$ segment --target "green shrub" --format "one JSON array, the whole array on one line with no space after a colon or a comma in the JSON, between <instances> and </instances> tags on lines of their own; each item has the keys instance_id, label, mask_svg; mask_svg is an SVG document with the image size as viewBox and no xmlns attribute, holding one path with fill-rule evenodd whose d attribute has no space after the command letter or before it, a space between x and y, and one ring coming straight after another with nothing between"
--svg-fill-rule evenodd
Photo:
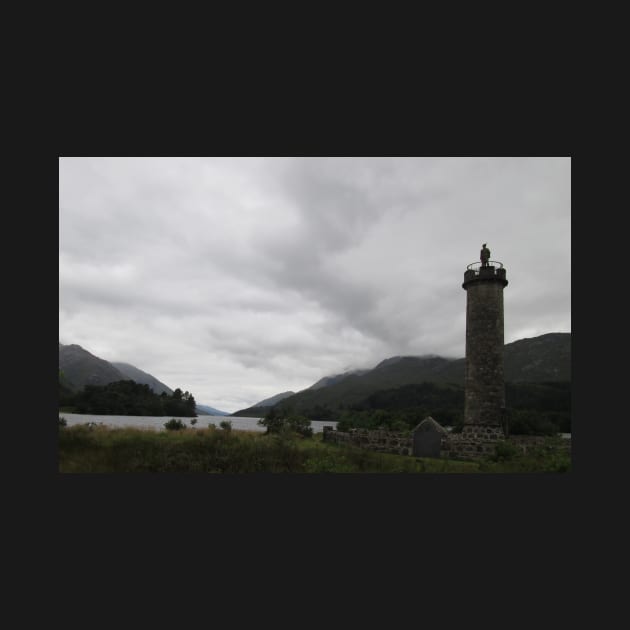
<instances>
[{"instance_id":1,"label":"green shrub","mask_svg":"<svg viewBox=\"0 0 630 630\"><path fill-rule=\"evenodd\" d=\"M164 427L168 430L181 430L186 429L186 427L185 423L178 419L172 418L172 419L164 424Z\"/></svg>"},{"instance_id":2,"label":"green shrub","mask_svg":"<svg viewBox=\"0 0 630 630\"><path fill-rule=\"evenodd\" d=\"M61 417L59 417L59 427L65 427L67 426L67 422L65 418Z\"/></svg>"},{"instance_id":3,"label":"green shrub","mask_svg":"<svg viewBox=\"0 0 630 630\"><path fill-rule=\"evenodd\" d=\"M343 417L337 422L336 429L338 431L345 432L349 432L347 431L354 426L351 419L348 417Z\"/></svg>"},{"instance_id":4,"label":"green shrub","mask_svg":"<svg viewBox=\"0 0 630 630\"><path fill-rule=\"evenodd\" d=\"M512 435L526 435L553 436L558 433L559 429L558 425L554 423L555 415L543 412L517 409L510 411L508 418L509 426L509 433Z\"/></svg>"},{"instance_id":5,"label":"green shrub","mask_svg":"<svg viewBox=\"0 0 630 630\"><path fill-rule=\"evenodd\" d=\"M232 429L232 422L227 420L223 420L225 421L221 421L219 425L221 429L222 429L227 432L230 432Z\"/></svg>"},{"instance_id":6,"label":"green shrub","mask_svg":"<svg viewBox=\"0 0 630 630\"><path fill-rule=\"evenodd\" d=\"M257 424L263 426L267 428L266 434L275 433L279 432L283 427L285 422L283 417L273 408L268 411L265 417L260 419Z\"/></svg>"},{"instance_id":7,"label":"green shrub","mask_svg":"<svg viewBox=\"0 0 630 630\"><path fill-rule=\"evenodd\" d=\"M311 420L301 415L291 415L286 422L289 428L294 431L303 436L308 438L312 437L313 433L313 429L311 427Z\"/></svg>"},{"instance_id":8,"label":"green shrub","mask_svg":"<svg viewBox=\"0 0 630 630\"><path fill-rule=\"evenodd\" d=\"M258 421L258 425L267 427L266 434L295 433L308 438L312 437L313 433L311 426L311 420L307 417L303 415L294 413L291 411L277 411L273 407L265 417Z\"/></svg>"},{"instance_id":9,"label":"green shrub","mask_svg":"<svg viewBox=\"0 0 630 630\"><path fill-rule=\"evenodd\" d=\"M289 427L287 423L282 423L280 427L273 433L273 437L274 443L278 445L283 448L286 448L294 446L295 438L295 434L293 430Z\"/></svg>"},{"instance_id":10,"label":"green shrub","mask_svg":"<svg viewBox=\"0 0 630 630\"><path fill-rule=\"evenodd\" d=\"M514 445L506 441L499 441L495 448L495 452L491 459L498 462L511 460L519 454L519 449Z\"/></svg>"},{"instance_id":11,"label":"green shrub","mask_svg":"<svg viewBox=\"0 0 630 630\"><path fill-rule=\"evenodd\" d=\"M197 422L197 418L192 418L190 422L193 427Z\"/></svg>"}]
</instances>

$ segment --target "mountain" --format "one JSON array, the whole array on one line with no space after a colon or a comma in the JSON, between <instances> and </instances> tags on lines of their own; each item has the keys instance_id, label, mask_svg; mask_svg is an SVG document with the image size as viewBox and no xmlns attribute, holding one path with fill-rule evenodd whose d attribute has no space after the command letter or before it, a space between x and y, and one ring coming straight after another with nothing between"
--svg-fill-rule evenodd
<instances>
[{"instance_id":1,"label":"mountain","mask_svg":"<svg viewBox=\"0 0 630 630\"><path fill-rule=\"evenodd\" d=\"M109 362L97 357L77 344L65 345L59 343L60 394L60 400L65 400L72 396L72 392L77 392L83 389L85 385L96 385L103 386L116 381L131 380L136 383L148 385L157 396L165 392L169 397L173 394L173 390L153 376L128 363L120 362ZM203 415L230 415L230 414L206 405L196 404L197 412Z\"/></svg>"},{"instance_id":2,"label":"mountain","mask_svg":"<svg viewBox=\"0 0 630 630\"><path fill-rule=\"evenodd\" d=\"M403 386L423 383L450 384L460 387L464 386L465 359L449 359L433 355L392 357L381 362L374 369L347 375L340 379L333 376L331 384L315 388L311 387L283 400L276 405L278 409L291 410L324 419L331 415L329 411L360 404L377 391L397 389ZM550 333L538 337L519 340L504 346L504 366L505 382L515 383L571 382L571 333Z\"/></svg>"},{"instance_id":3,"label":"mountain","mask_svg":"<svg viewBox=\"0 0 630 630\"><path fill-rule=\"evenodd\" d=\"M209 406L197 403L196 408L198 415L208 415L223 416L227 416L232 415L228 412L221 411Z\"/></svg>"},{"instance_id":4,"label":"mountain","mask_svg":"<svg viewBox=\"0 0 630 630\"><path fill-rule=\"evenodd\" d=\"M276 404L286 398L293 396L296 392L287 391L263 400L257 403L251 407L234 412L231 416L246 417L262 417Z\"/></svg>"},{"instance_id":5,"label":"mountain","mask_svg":"<svg viewBox=\"0 0 630 630\"><path fill-rule=\"evenodd\" d=\"M281 409L293 408L296 412L304 413L308 410L311 415L325 417L325 409L334 409L359 403L371 394L380 390L396 388L404 385L427 382L445 383L463 381L463 370L460 378L457 373L457 368L452 369L453 360L440 357L397 357L383 361L372 369L349 375L334 381L329 385L315 389L311 388L299 392L295 395L280 402L277 406Z\"/></svg>"},{"instance_id":6,"label":"mountain","mask_svg":"<svg viewBox=\"0 0 630 630\"><path fill-rule=\"evenodd\" d=\"M359 375L369 371L370 370L354 370L331 376L324 377L308 388L307 389L315 390L335 384L345 379L350 376L355 375Z\"/></svg>"},{"instance_id":7,"label":"mountain","mask_svg":"<svg viewBox=\"0 0 630 630\"><path fill-rule=\"evenodd\" d=\"M505 380L513 382L566 382L571 381L571 333L550 333L541 336L519 340L506 345L504 359Z\"/></svg>"},{"instance_id":8,"label":"mountain","mask_svg":"<svg viewBox=\"0 0 630 630\"><path fill-rule=\"evenodd\" d=\"M128 378L140 384L146 384L157 394L164 392L169 395L173 394L174 391L151 375L141 370L130 364L118 362L112 362L110 363Z\"/></svg>"},{"instance_id":9,"label":"mountain","mask_svg":"<svg viewBox=\"0 0 630 630\"><path fill-rule=\"evenodd\" d=\"M146 384L157 394L164 392L170 395L174 392L153 376L128 363L116 362L109 362L98 357L76 344L67 345L59 344L59 367L63 372L66 384L72 389L77 391L83 389L85 385L97 385L102 386L114 382L124 380L131 380L139 384Z\"/></svg>"},{"instance_id":10,"label":"mountain","mask_svg":"<svg viewBox=\"0 0 630 630\"><path fill-rule=\"evenodd\" d=\"M356 370L322 378L310 387L280 401L277 405L282 409L294 408L296 411L303 412L310 408L317 415L324 416L323 408L336 408L341 404L346 405L358 403L375 391L426 381L434 381L449 382L453 378L458 380L458 375L441 377L440 369L450 365L452 360L429 355L425 357L394 357L384 360L371 370ZM246 417L261 417L266 415L273 405L265 406L259 404L252 407L237 411L232 415ZM463 371L461 378L463 383Z\"/></svg>"},{"instance_id":11,"label":"mountain","mask_svg":"<svg viewBox=\"0 0 630 630\"><path fill-rule=\"evenodd\" d=\"M263 400L254 405L254 407L266 407L264 406L270 407L274 405L284 399L295 394L295 392L291 391L287 391Z\"/></svg>"},{"instance_id":12,"label":"mountain","mask_svg":"<svg viewBox=\"0 0 630 630\"><path fill-rule=\"evenodd\" d=\"M288 391L259 402L251 407L234 412L232 415L242 417L263 417L275 405L285 399L295 395L295 392ZM370 370L352 370L340 374L324 377L303 391L312 390L317 390L340 382L350 376L362 374Z\"/></svg>"},{"instance_id":13,"label":"mountain","mask_svg":"<svg viewBox=\"0 0 630 630\"><path fill-rule=\"evenodd\" d=\"M270 409L272 409L272 406L256 406L240 410L239 410L229 415L235 417L261 418L265 416Z\"/></svg>"},{"instance_id":14,"label":"mountain","mask_svg":"<svg viewBox=\"0 0 630 630\"><path fill-rule=\"evenodd\" d=\"M71 389L78 391L82 389L87 385L97 385L102 386L112 382L129 379L121 371L110 363L92 354L80 346L75 344L67 345L59 344L59 367L63 372L66 385Z\"/></svg>"}]
</instances>

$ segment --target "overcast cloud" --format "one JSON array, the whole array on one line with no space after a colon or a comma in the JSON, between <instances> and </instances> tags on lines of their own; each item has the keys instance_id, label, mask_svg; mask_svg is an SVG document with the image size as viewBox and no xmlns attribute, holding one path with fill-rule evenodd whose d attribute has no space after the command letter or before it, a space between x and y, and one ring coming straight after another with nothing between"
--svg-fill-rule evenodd
<instances>
[{"instance_id":1,"label":"overcast cloud","mask_svg":"<svg viewBox=\"0 0 630 630\"><path fill-rule=\"evenodd\" d=\"M192 392L198 402L231 412L283 391L304 389L323 376L373 365L390 356L434 354L460 359L465 353L465 292L461 287L466 264L477 261L482 243L488 243L492 259L504 262L509 283L505 291L505 343L526 337L571 330L571 211L569 158L245 158L60 158L59 162L60 255L59 260L59 342L79 345L105 360L129 362L170 386Z\"/></svg>"}]
</instances>

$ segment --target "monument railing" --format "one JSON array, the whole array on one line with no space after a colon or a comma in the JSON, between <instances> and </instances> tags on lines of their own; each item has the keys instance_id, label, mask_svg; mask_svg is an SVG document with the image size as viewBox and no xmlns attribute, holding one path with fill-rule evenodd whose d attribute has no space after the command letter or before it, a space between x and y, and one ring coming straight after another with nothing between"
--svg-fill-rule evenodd
<instances>
[{"instance_id":1,"label":"monument railing","mask_svg":"<svg viewBox=\"0 0 630 630\"><path fill-rule=\"evenodd\" d=\"M496 269L502 269L504 264L498 261L489 260L485 265L480 262L476 262L472 263L467 266L467 271L473 271L477 274L479 274L480 269L489 267L493 267Z\"/></svg>"}]
</instances>

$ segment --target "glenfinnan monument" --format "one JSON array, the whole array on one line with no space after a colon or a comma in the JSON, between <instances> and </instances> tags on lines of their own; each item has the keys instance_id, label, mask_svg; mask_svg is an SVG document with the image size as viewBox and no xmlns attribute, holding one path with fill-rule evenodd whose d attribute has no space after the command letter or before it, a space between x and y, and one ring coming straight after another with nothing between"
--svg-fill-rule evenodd
<instances>
[{"instance_id":1,"label":"glenfinnan monument","mask_svg":"<svg viewBox=\"0 0 630 630\"><path fill-rule=\"evenodd\" d=\"M503 421L505 401L504 368L503 364L504 346L504 321L503 290L507 286L506 271L500 262L490 260L490 252L484 243L480 255L480 262L468 265L462 286L467 292L466 333L465 407L463 437L490 439L503 439L505 435Z\"/></svg>"}]
</instances>

